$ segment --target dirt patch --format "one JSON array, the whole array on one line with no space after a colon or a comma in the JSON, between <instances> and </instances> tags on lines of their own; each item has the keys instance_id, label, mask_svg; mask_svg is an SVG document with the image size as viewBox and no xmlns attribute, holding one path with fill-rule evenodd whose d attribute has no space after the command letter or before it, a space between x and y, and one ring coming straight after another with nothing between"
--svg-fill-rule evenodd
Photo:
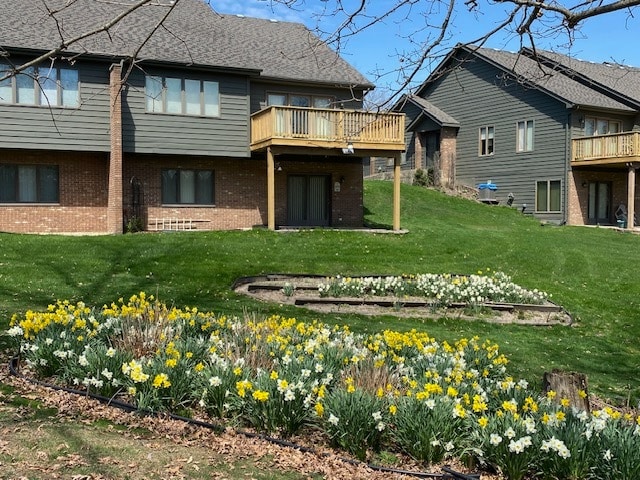
<instances>
[{"instance_id":1,"label":"dirt patch","mask_svg":"<svg viewBox=\"0 0 640 480\"><path fill-rule=\"evenodd\" d=\"M471 307L463 304L454 304L446 306L437 305L423 298L413 297L369 297L363 298L347 297L333 298L320 296L317 286L326 277L314 276L300 276L279 274L239 279L234 286L234 291L266 302L293 305L323 313L339 314L351 313L375 316L389 315L406 318L426 318L430 319L451 318L466 320L481 320L494 323L536 325L542 326L557 325L572 325L572 316L561 307L548 301L544 305L487 303Z\"/></svg>"}]
</instances>

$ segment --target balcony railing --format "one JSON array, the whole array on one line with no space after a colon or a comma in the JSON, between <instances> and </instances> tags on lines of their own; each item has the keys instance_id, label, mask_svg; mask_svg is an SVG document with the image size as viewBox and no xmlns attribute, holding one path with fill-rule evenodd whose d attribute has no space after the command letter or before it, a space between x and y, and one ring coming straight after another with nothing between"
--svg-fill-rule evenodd
<instances>
[{"instance_id":1,"label":"balcony railing","mask_svg":"<svg viewBox=\"0 0 640 480\"><path fill-rule=\"evenodd\" d=\"M376 113L360 111L279 106L271 106L252 115L251 120L251 149L258 150L271 145L286 146L314 146L328 148L341 148L350 143L357 149L404 151L404 114L392 113Z\"/></svg>"},{"instance_id":2,"label":"balcony railing","mask_svg":"<svg viewBox=\"0 0 640 480\"><path fill-rule=\"evenodd\" d=\"M620 133L579 138L572 140L572 162L583 162L586 164L608 164L623 163L633 161L638 161L640 158L640 132L626 132Z\"/></svg>"}]
</instances>

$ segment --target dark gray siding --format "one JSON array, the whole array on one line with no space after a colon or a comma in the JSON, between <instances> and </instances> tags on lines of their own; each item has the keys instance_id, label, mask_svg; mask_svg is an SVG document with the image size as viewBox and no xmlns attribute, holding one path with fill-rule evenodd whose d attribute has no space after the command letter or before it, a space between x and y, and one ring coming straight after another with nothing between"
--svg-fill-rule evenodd
<instances>
[{"instance_id":1,"label":"dark gray siding","mask_svg":"<svg viewBox=\"0 0 640 480\"><path fill-rule=\"evenodd\" d=\"M125 152L242 157L250 157L248 77L197 72L191 72L187 75L181 70L165 70L145 69L145 73L219 82L220 106L220 117L211 117L147 113L144 88L144 74L135 71L129 79L123 109L123 143Z\"/></svg>"},{"instance_id":2,"label":"dark gray siding","mask_svg":"<svg viewBox=\"0 0 640 480\"><path fill-rule=\"evenodd\" d=\"M80 88L80 108L12 105L0 104L0 145L4 148L96 151L108 151L110 145L109 122L109 68L107 64L88 62L78 63ZM12 57L11 61L17 64L26 59Z\"/></svg>"},{"instance_id":3,"label":"dark gray siding","mask_svg":"<svg viewBox=\"0 0 640 480\"><path fill-rule=\"evenodd\" d=\"M569 114L565 104L546 94L518 83L504 75L501 71L487 63L476 60L466 62L454 72L449 72L430 86L423 96L439 108L456 118L460 123L457 141L456 182L474 187L489 180L498 185L497 197L504 204L510 191L515 197L514 206L527 205L527 212L534 210L536 181L561 179L563 195L561 201L561 209L566 209L566 176L569 142L568 120ZM517 121L534 120L533 151L516 153ZM492 125L495 129L495 153L487 156L479 156L479 128ZM564 221L564 214L539 214L540 218L555 221Z\"/></svg>"}]
</instances>

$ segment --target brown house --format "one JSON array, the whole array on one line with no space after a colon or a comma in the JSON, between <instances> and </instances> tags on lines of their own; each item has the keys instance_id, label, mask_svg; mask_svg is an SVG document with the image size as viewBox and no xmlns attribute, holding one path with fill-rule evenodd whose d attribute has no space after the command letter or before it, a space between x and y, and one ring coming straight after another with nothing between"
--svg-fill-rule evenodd
<instances>
[{"instance_id":1,"label":"brown house","mask_svg":"<svg viewBox=\"0 0 640 480\"><path fill-rule=\"evenodd\" d=\"M131 227L152 230L183 229L227 229L292 226L362 227L362 158L373 155L393 158L399 173L400 155L404 148L404 115L363 112L361 99L373 85L301 24L216 14L203 0L152 1L114 23L107 32L97 30L132 6L133 2L33 0L0 0L0 176L0 231L50 233L119 233ZM46 55L62 42L96 30L55 55ZM399 183L396 187L394 228L399 228ZM38 58L42 60L18 72L14 69Z\"/></svg>"}]
</instances>

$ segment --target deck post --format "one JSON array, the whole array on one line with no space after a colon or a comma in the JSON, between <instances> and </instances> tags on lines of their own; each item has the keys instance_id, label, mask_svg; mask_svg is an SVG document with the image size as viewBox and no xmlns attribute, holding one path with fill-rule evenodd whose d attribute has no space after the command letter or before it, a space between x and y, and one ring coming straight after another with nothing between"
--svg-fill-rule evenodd
<instances>
[{"instance_id":1,"label":"deck post","mask_svg":"<svg viewBox=\"0 0 640 480\"><path fill-rule=\"evenodd\" d=\"M400 199L401 177L401 153L394 153L394 170L393 193L393 231L400 231Z\"/></svg>"},{"instance_id":2,"label":"deck post","mask_svg":"<svg viewBox=\"0 0 640 480\"><path fill-rule=\"evenodd\" d=\"M271 147L267 147L267 204L268 230L275 230L275 168L274 155Z\"/></svg>"},{"instance_id":3,"label":"deck post","mask_svg":"<svg viewBox=\"0 0 640 480\"><path fill-rule=\"evenodd\" d=\"M627 210L627 229L634 229L635 199L635 190L636 172L636 168L634 164L628 164L629 169L628 172L628 187Z\"/></svg>"}]
</instances>

